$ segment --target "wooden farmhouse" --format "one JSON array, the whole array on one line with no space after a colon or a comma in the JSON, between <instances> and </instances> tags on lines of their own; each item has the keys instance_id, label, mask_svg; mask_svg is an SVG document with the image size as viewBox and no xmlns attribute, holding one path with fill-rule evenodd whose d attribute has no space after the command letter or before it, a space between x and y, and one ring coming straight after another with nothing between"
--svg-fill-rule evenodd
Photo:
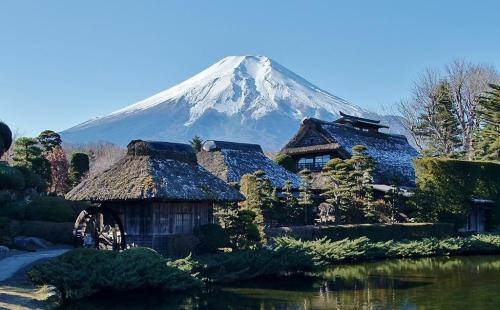
<instances>
[{"instance_id":1,"label":"wooden farmhouse","mask_svg":"<svg viewBox=\"0 0 500 310\"><path fill-rule=\"evenodd\" d=\"M209 140L204 143L201 151L197 153L198 162L203 167L227 183L239 183L241 178L245 174L250 174L260 170L264 172L266 177L270 180L271 186L278 189L282 189L286 181L290 181L296 190L300 187L301 180L299 176L287 170L273 161L264 154L260 145L211 140Z\"/></svg>"},{"instance_id":2,"label":"wooden farmhouse","mask_svg":"<svg viewBox=\"0 0 500 310\"><path fill-rule=\"evenodd\" d=\"M364 145L367 149L368 154L374 159L376 166L374 177L375 183L380 184L404 186L412 187L415 183L415 173L412 160L420 155L408 142L405 136L385 133L379 130L388 127L383 125L379 121L347 115L341 112L341 117L334 121L325 121L313 118L307 118L303 120L297 133L284 147L280 152L291 156L295 161L297 170L308 169L318 173L328 161L333 158L347 159L352 155L352 147L356 145ZM315 187L321 188L321 178L315 178Z\"/></svg>"},{"instance_id":3,"label":"wooden farmhouse","mask_svg":"<svg viewBox=\"0 0 500 310\"><path fill-rule=\"evenodd\" d=\"M188 251L194 241L188 237L195 227L212 222L213 204L221 202L235 202L245 199L240 193L199 165L194 151L190 145L175 143L134 140L128 146L126 156L108 169L83 181L66 195L66 199L88 201L98 206L82 212L75 226L75 236L82 239L82 244L103 248L111 248L135 245L153 248L162 254L177 255L180 247Z\"/></svg>"}]
</instances>

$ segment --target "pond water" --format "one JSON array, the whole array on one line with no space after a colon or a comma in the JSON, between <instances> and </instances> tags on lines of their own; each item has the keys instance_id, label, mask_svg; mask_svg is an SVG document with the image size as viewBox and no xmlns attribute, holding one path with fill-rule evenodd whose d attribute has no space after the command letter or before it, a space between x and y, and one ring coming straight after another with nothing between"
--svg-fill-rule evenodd
<instances>
[{"instance_id":1,"label":"pond water","mask_svg":"<svg viewBox=\"0 0 500 310\"><path fill-rule=\"evenodd\" d=\"M448 257L380 261L360 264L333 266L322 274L313 276L299 276L265 279L251 282L234 284L230 287L212 288L203 292L189 295L169 294L129 294L125 296L115 296L105 295L69 305L68 310L144 310L148 309L163 310L183 309L188 310L262 310L267 309L280 310L347 309L426 309L454 310L461 309L500 309L500 256L471 256L469 257Z\"/></svg>"}]
</instances>

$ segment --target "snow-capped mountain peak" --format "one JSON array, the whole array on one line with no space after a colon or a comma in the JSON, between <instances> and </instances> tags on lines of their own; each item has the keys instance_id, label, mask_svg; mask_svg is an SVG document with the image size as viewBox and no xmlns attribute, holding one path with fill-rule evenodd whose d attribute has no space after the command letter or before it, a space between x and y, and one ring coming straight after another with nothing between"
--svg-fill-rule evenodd
<instances>
[{"instance_id":1,"label":"snow-capped mountain peak","mask_svg":"<svg viewBox=\"0 0 500 310\"><path fill-rule=\"evenodd\" d=\"M123 144L137 138L185 142L196 134L205 138L243 142L261 143L266 149L274 150L279 149L293 134L304 117L316 117L331 121L341 112L362 117L381 118L377 115L354 105L315 86L270 58L263 56L230 56L222 59L208 68L179 84L143 100L114 112L104 117L91 120L62 132L66 142L87 142L95 140L103 140Z\"/></svg>"}]
</instances>

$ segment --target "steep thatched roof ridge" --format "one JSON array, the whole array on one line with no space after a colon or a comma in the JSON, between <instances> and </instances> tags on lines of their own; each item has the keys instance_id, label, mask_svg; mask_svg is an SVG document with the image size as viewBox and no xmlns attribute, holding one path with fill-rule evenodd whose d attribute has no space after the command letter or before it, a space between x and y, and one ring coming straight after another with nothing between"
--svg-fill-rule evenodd
<instances>
[{"instance_id":1,"label":"steep thatched roof ridge","mask_svg":"<svg viewBox=\"0 0 500 310\"><path fill-rule=\"evenodd\" d=\"M190 145L186 144L169 142L159 141L155 141L133 140L128 144L127 149L127 155L134 156L152 156L156 158L173 159L192 163L196 163L196 154L194 150Z\"/></svg>"},{"instance_id":2,"label":"steep thatched roof ridge","mask_svg":"<svg viewBox=\"0 0 500 310\"><path fill-rule=\"evenodd\" d=\"M197 164L195 155L193 160L192 155L194 153L189 145L161 143L140 141L134 141L128 145L128 151L125 157L105 171L89 178L78 185L65 196L69 200L83 200L99 202L106 201L140 200L145 199L169 201L240 201L245 198L236 190ZM180 158L183 153L184 159Z\"/></svg>"},{"instance_id":3,"label":"steep thatched roof ridge","mask_svg":"<svg viewBox=\"0 0 500 310\"><path fill-rule=\"evenodd\" d=\"M261 146L257 144L241 143L226 141L212 140L208 140L204 142L203 146L203 150L208 151L219 151L223 149L237 150L242 151L251 151L263 153Z\"/></svg>"},{"instance_id":4,"label":"steep thatched roof ridge","mask_svg":"<svg viewBox=\"0 0 500 310\"><path fill-rule=\"evenodd\" d=\"M242 176L246 174L250 174L260 170L264 171L266 176L270 181L272 186L281 189L284 185L286 181L291 181L294 188L299 188L301 181L299 176L285 169L266 156L258 145L258 149L252 146L256 145L249 144L249 148L245 148L243 143L237 143L243 148L233 148L233 142L218 141L224 143L218 143L218 148L203 148L197 155L199 164L223 180L230 183L232 182L239 183ZM231 146L226 148L221 146Z\"/></svg>"}]
</instances>

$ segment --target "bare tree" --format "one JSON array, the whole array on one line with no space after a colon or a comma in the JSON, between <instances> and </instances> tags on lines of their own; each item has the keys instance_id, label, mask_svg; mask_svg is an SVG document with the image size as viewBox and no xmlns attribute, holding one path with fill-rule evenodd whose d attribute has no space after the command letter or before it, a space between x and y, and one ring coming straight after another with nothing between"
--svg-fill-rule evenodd
<instances>
[{"instance_id":1,"label":"bare tree","mask_svg":"<svg viewBox=\"0 0 500 310\"><path fill-rule=\"evenodd\" d=\"M440 124L432 121L435 106L438 99L436 96L436 91L443 82L447 83L451 97L452 103L452 113L454 113L458 122L461 142L460 147L467 159L472 158L473 150L473 134L478 125L477 116L477 109L480 97L488 88L488 84L500 81L500 76L498 72L493 66L481 64L474 64L461 60L456 60L446 66L444 71L440 71L435 69L427 69L414 83L411 93L410 98L402 100L398 105L398 109L404 118L404 125L410 133L416 145L422 150L428 148L428 141L421 134L419 126L423 118L427 120L431 126L429 129L435 131L435 135L439 134L439 128Z\"/></svg>"},{"instance_id":2,"label":"bare tree","mask_svg":"<svg viewBox=\"0 0 500 310\"><path fill-rule=\"evenodd\" d=\"M122 158L126 153L125 149L117 145L111 143L101 142L100 143L80 144L79 145L73 144L63 144L67 154L70 154L74 152L81 152L85 153L89 155L90 163L90 168L89 175L93 175L102 171L108 168Z\"/></svg>"},{"instance_id":3,"label":"bare tree","mask_svg":"<svg viewBox=\"0 0 500 310\"><path fill-rule=\"evenodd\" d=\"M488 89L488 84L498 82L500 78L498 73L495 68L489 65L479 64L474 64L461 60L457 60L446 66L446 77L449 83L454 100L455 110L462 134L462 141L463 149L468 159L471 159L473 148L472 142L473 134L478 125L477 116L477 109L479 104L480 96L484 94Z\"/></svg>"}]
</instances>

